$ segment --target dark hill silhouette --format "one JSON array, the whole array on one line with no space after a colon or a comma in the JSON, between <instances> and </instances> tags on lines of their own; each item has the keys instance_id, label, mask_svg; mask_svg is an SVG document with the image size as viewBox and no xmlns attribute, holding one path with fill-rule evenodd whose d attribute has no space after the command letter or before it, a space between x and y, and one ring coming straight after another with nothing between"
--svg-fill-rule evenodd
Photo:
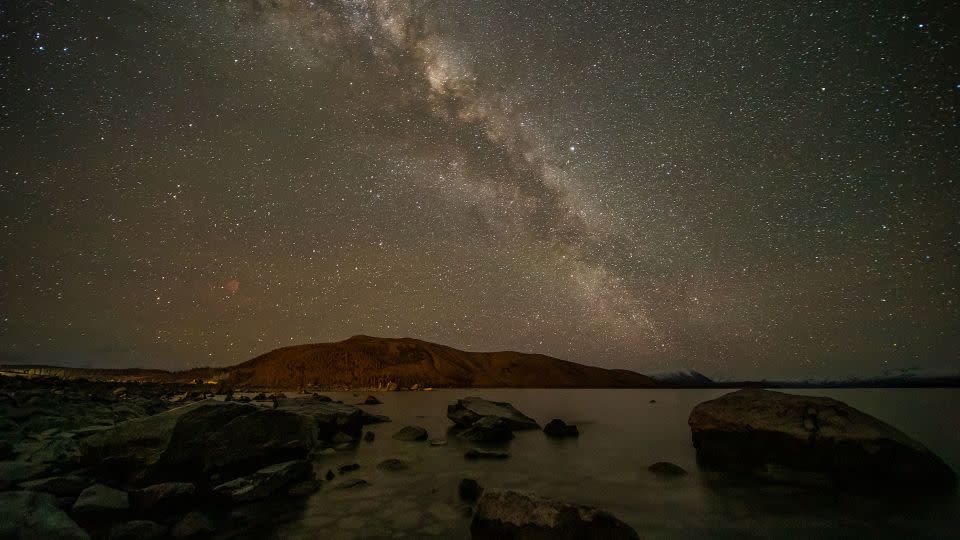
<instances>
[{"instance_id":1,"label":"dark hill silhouette","mask_svg":"<svg viewBox=\"0 0 960 540\"><path fill-rule=\"evenodd\" d=\"M658 385L652 378L627 370L610 370L578 364L543 355L514 352L467 352L441 345L410 338L397 339L356 336L340 342L300 345L278 349L227 369L229 381L236 386L301 387L319 386L332 387L384 387L391 382L405 388L418 384L422 387L647 387Z\"/></svg>"}]
</instances>

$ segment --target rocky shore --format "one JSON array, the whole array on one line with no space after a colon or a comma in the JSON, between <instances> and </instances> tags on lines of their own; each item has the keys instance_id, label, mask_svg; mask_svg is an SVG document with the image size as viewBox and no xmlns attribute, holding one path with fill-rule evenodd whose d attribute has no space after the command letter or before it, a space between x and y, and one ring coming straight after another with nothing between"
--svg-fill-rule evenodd
<instances>
[{"instance_id":1,"label":"rocky shore","mask_svg":"<svg viewBox=\"0 0 960 540\"><path fill-rule=\"evenodd\" d=\"M294 519L311 496L322 490L344 495L373 487L360 464L342 460L360 454L380 440L366 426L391 421L378 413L382 402L375 396L354 395L356 400L348 404L320 394L237 394L226 389L215 397L202 386L5 377L0 378L0 538L258 538L273 535L276 523ZM901 487L933 492L955 489L956 476L944 462L917 442L884 423L838 401L757 390L735 392L696 406L688 418L700 468L752 475L780 482L806 482L812 476L841 489ZM469 517L472 538L639 538L638 532L609 512L528 492L484 485L466 476L456 485L460 509L435 510ZM542 425L509 403L464 396L446 406L447 438L432 437L422 425L386 425L377 432L397 444L426 448L453 445L437 451L462 453L463 463L496 468L511 461L508 442L526 431L557 444L580 437L579 427L554 417ZM363 467L401 479L410 469L408 460L392 457ZM671 462L644 464L662 482L677 482L689 473ZM335 467L328 458L342 456Z\"/></svg>"}]
</instances>

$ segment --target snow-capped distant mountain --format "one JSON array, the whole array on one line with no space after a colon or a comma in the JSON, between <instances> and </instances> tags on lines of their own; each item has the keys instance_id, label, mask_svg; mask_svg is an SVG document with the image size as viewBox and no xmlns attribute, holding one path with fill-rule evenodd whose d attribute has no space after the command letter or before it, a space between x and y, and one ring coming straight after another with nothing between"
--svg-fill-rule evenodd
<instances>
[{"instance_id":1,"label":"snow-capped distant mountain","mask_svg":"<svg viewBox=\"0 0 960 540\"><path fill-rule=\"evenodd\" d=\"M666 372L648 375L659 382L671 385L684 386L705 386L712 385L714 381L702 374L694 370L677 370L679 371Z\"/></svg>"}]
</instances>

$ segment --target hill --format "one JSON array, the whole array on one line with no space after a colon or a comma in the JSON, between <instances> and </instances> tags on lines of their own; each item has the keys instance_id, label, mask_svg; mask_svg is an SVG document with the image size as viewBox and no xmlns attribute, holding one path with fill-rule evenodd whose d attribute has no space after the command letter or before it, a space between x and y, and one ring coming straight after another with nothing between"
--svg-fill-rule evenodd
<instances>
[{"instance_id":1,"label":"hill","mask_svg":"<svg viewBox=\"0 0 960 540\"><path fill-rule=\"evenodd\" d=\"M235 386L298 387L322 386L329 387L386 387L390 382L408 388L416 384L422 387L544 387L558 388L649 387L658 385L652 378L627 370L611 370L579 364L542 355L513 352L467 352L441 345L409 338L396 339L356 336L340 342L302 345L278 349L227 369L226 377Z\"/></svg>"}]
</instances>

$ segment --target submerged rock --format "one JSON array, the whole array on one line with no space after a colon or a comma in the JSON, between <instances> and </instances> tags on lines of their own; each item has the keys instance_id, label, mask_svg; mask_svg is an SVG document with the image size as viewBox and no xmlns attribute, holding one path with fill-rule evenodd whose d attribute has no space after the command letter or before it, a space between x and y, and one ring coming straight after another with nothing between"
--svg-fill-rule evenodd
<instances>
[{"instance_id":1,"label":"submerged rock","mask_svg":"<svg viewBox=\"0 0 960 540\"><path fill-rule=\"evenodd\" d=\"M406 426L392 436L393 439L404 441L423 441L427 439L428 435L426 430L419 426Z\"/></svg>"},{"instance_id":2,"label":"submerged rock","mask_svg":"<svg viewBox=\"0 0 960 540\"><path fill-rule=\"evenodd\" d=\"M359 488L366 487L370 485L366 480L360 479L347 479L335 485L334 488L339 490Z\"/></svg>"},{"instance_id":3,"label":"submerged rock","mask_svg":"<svg viewBox=\"0 0 960 540\"><path fill-rule=\"evenodd\" d=\"M768 472L780 469L821 474L842 486L855 489L887 489L910 488L926 491L946 491L956 488L956 475L941 459L919 443L889 425L846 404L830 398L793 395L758 389L749 389L734 392L696 406L688 417L698 462L704 468L747 472L769 477Z\"/></svg>"},{"instance_id":4,"label":"submerged rock","mask_svg":"<svg viewBox=\"0 0 960 540\"><path fill-rule=\"evenodd\" d=\"M247 502L266 498L298 481L308 478L312 475L312 468L309 462L300 460L275 464L261 469L251 474L220 485L213 489L215 493L225 496L234 502Z\"/></svg>"},{"instance_id":5,"label":"submerged rock","mask_svg":"<svg viewBox=\"0 0 960 540\"><path fill-rule=\"evenodd\" d=\"M513 439L514 435L507 421L501 417L497 416L486 416L477 421L473 425L457 434L457 437L468 441L486 443L499 443L508 441Z\"/></svg>"},{"instance_id":6,"label":"submerged rock","mask_svg":"<svg viewBox=\"0 0 960 540\"><path fill-rule=\"evenodd\" d=\"M364 401L365 406L366 405L378 405L383 403L377 398L375 396L369 395Z\"/></svg>"},{"instance_id":7,"label":"submerged rock","mask_svg":"<svg viewBox=\"0 0 960 540\"><path fill-rule=\"evenodd\" d=\"M553 438L578 437L579 435L579 431L576 425L570 425L559 419L554 419L547 423L543 430L546 435Z\"/></svg>"},{"instance_id":8,"label":"submerged rock","mask_svg":"<svg viewBox=\"0 0 960 540\"><path fill-rule=\"evenodd\" d=\"M501 460L509 458L509 454L502 452L487 451L476 449L470 449L464 454L464 458L470 460L478 460L482 459L491 460Z\"/></svg>"},{"instance_id":9,"label":"submerged rock","mask_svg":"<svg viewBox=\"0 0 960 540\"><path fill-rule=\"evenodd\" d=\"M360 465L356 463L349 464L338 466L338 474L342 475L347 472L351 472L359 469Z\"/></svg>"},{"instance_id":10,"label":"submerged rock","mask_svg":"<svg viewBox=\"0 0 960 540\"><path fill-rule=\"evenodd\" d=\"M378 469L391 472L394 472L408 469L408 464L402 460L391 458L392 459L387 459L379 463L377 466Z\"/></svg>"},{"instance_id":11,"label":"submerged rock","mask_svg":"<svg viewBox=\"0 0 960 540\"><path fill-rule=\"evenodd\" d=\"M484 417L495 416L503 419L507 427L512 430L541 429L536 421L517 410L511 404L504 402L496 402L477 397L466 397L447 406L447 417L455 423L464 427L470 427Z\"/></svg>"},{"instance_id":12,"label":"submerged rock","mask_svg":"<svg viewBox=\"0 0 960 540\"><path fill-rule=\"evenodd\" d=\"M471 538L475 540L532 539L577 539L638 540L639 536L631 527L607 512L584 506L575 505L540 497L529 493L505 490L486 490L479 499L471 525Z\"/></svg>"},{"instance_id":13,"label":"submerged rock","mask_svg":"<svg viewBox=\"0 0 960 540\"><path fill-rule=\"evenodd\" d=\"M52 495L34 491L0 492L0 538L41 539L89 540L89 535L61 509L57 507L56 501Z\"/></svg>"},{"instance_id":14,"label":"submerged rock","mask_svg":"<svg viewBox=\"0 0 960 540\"><path fill-rule=\"evenodd\" d=\"M648 467L649 471L660 476L670 477L683 476L688 474L686 470L675 464L668 462L656 462Z\"/></svg>"},{"instance_id":15,"label":"submerged rock","mask_svg":"<svg viewBox=\"0 0 960 540\"><path fill-rule=\"evenodd\" d=\"M374 441L375 437L375 435L372 431L368 431L364 434L363 439L364 441L369 443L370 442Z\"/></svg>"}]
</instances>

